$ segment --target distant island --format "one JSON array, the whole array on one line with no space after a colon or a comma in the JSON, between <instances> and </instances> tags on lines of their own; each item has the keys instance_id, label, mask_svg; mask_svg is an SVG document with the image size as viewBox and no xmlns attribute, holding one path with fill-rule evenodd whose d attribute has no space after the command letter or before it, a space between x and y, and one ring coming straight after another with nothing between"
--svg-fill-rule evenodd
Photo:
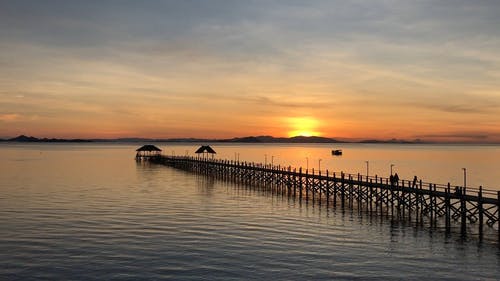
<instances>
[{"instance_id":1,"label":"distant island","mask_svg":"<svg viewBox=\"0 0 500 281\"><path fill-rule=\"evenodd\" d=\"M30 136L21 135L19 136L14 138L3 140L1 141L16 142L92 142L92 140L80 139L68 139L48 138L38 138Z\"/></svg>"},{"instance_id":2,"label":"distant island","mask_svg":"<svg viewBox=\"0 0 500 281\"><path fill-rule=\"evenodd\" d=\"M133 143L156 142L179 142L202 143L214 143L218 142L223 143L398 143L402 144L425 143L420 140L411 141L394 139L388 140L369 140L353 141L339 140L331 138L316 136L300 136L288 137L256 136L239 137L227 139L213 139L191 138L176 138L162 139L140 138L127 138L105 139L70 139L48 138L39 138L31 136L21 135L17 137L6 139L0 139L0 141L7 142L40 143L54 143L69 142L73 143L90 142L122 142Z\"/></svg>"}]
</instances>

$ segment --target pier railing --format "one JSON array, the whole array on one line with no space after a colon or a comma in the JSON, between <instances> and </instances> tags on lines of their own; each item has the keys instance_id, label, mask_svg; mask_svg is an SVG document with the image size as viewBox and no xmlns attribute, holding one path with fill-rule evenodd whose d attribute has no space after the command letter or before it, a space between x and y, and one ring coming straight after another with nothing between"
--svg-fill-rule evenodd
<instances>
[{"instance_id":1,"label":"pier railing","mask_svg":"<svg viewBox=\"0 0 500 281\"><path fill-rule=\"evenodd\" d=\"M496 230L500 241L500 191L475 188L428 183L420 181L401 180L391 182L388 178L338 172L311 170L286 166L264 164L258 163L184 156L167 156L159 155L145 159L148 161L202 174L210 175L221 179L241 182L245 184L257 186L309 201L335 206L366 208L370 211L385 212L419 222L427 222L432 226L436 227L438 223L444 223L446 231L450 231L453 222L460 226L461 232L464 236L472 225L476 225L479 235L483 238L484 225Z\"/></svg>"}]
</instances>

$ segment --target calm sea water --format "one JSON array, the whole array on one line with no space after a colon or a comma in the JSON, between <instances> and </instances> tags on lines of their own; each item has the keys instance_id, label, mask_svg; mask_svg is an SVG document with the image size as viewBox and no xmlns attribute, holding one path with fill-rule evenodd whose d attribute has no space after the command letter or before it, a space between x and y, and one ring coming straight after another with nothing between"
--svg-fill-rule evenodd
<instances>
[{"instance_id":1,"label":"calm sea water","mask_svg":"<svg viewBox=\"0 0 500 281\"><path fill-rule=\"evenodd\" d=\"M500 249L495 241L480 242L472 236L464 240L457 235L445 235L441 229L430 230L407 223L363 212L321 207L239 185L223 182L162 166L138 164L133 160L135 145L85 144L43 144L23 145L1 144L0 152L0 280L149 280L154 279L187 280L423 280L498 280L500 275ZM329 156L331 145L214 145L219 157L234 158L239 156L241 160L289 164L294 166L321 165L321 169L342 170L349 172L366 172L366 161L370 161L370 172L386 175L391 162L400 174L409 178L416 174L431 181L462 181L461 167L467 167L471 184L499 187L498 176L500 150L499 146L411 146L389 145L342 145L344 157ZM195 145L159 145L166 153L191 154Z\"/></svg>"}]
</instances>

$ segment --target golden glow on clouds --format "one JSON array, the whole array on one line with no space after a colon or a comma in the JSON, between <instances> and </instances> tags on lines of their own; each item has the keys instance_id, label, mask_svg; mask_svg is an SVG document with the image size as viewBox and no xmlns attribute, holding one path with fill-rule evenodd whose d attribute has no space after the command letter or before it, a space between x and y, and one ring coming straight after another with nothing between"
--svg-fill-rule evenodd
<instances>
[{"instance_id":1,"label":"golden glow on clouds","mask_svg":"<svg viewBox=\"0 0 500 281\"><path fill-rule=\"evenodd\" d=\"M416 1L403 5L374 0L353 5L346 1L339 10L338 3L313 1L296 5L286 2L270 2L260 7L248 1L227 1L224 5L210 2L191 4L180 1L169 1L159 6L144 2L140 13L125 4L94 5L86 1L71 3L29 2L7 1L0 12L0 35L4 34L0 43L0 138L26 134L41 137L74 137L95 138L138 137L167 138L173 137L226 138L254 135L293 136L299 135L365 139L417 138L432 140L500 141L500 61L497 4L473 3L446 7L448 17L437 17L427 14L437 3ZM408 9L413 13L400 13L401 9ZM490 38L487 45L481 38Z\"/></svg>"},{"instance_id":2,"label":"golden glow on clouds","mask_svg":"<svg viewBox=\"0 0 500 281\"><path fill-rule=\"evenodd\" d=\"M0 121L7 122L11 122L16 120L20 118L19 114L0 114Z\"/></svg>"}]
</instances>

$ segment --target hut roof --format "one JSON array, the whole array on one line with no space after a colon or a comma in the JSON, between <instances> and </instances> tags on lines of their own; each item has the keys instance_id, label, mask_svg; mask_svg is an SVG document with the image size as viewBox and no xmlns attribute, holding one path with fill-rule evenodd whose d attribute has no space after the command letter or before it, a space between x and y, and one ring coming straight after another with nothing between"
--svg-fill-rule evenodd
<instances>
[{"instance_id":1,"label":"hut roof","mask_svg":"<svg viewBox=\"0 0 500 281\"><path fill-rule=\"evenodd\" d=\"M136 150L137 151L160 151L162 150L157 147L153 145L145 145L141 147Z\"/></svg>"},{"instance_id":2,"label":"hut roof","mask_svg":"<svg viewBox=\"0 0 500 281\"><path fill-rule=\"evenodd\" d=\"M216 153L211 147L207 145L208 146L201 146L198 150L197 149L195 153L197 153L197 154L206 152L209 153L216 154Z\"/></svg>"}]
</instances>

